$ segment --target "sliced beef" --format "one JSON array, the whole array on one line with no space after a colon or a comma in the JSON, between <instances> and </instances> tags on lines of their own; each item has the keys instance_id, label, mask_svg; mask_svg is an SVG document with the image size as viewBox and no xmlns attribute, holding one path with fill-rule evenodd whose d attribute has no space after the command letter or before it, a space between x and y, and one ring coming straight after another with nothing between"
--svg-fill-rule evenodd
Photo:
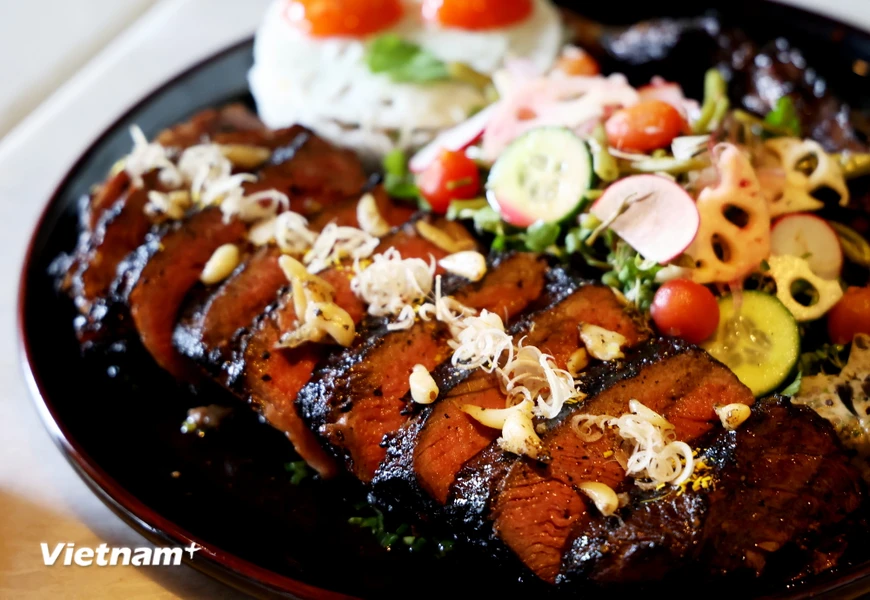
<instances>
[{"instance_id":1,"label":"sliced beef","mask_svg":"<svg viewBox=\"0 0 870 600\"><path fill-rule=\"evenodd\" d=\"M590 395L586 402L565 408L558 418L548 423L542 438L544 448L538 461L500 457L504 453L492 452L487 460L474 462L460 475L452 491L450 511L476 535L488 536L506 546L538 577L553 583L559 572L562 557L572 537L572 531L591 518L595 510L575 485L588 481L604 483L619 492L626 484L626 473L614 457L621 445L621 439L612 429L594 443L582 440L572 428L572 417L579 413L618 416L627 412L629 399L636 399L674 424L677 439L690 443L713 428L719 420L713 409L714 404L754 403L753 395L730 371L698 348L672 340L656 340L641 347L617 367L610 365L588 372L581 384ZM491 481L492 469L487 465L494 460L512 461L508 467L498 470L500 482ZM476 496L481 490L492 492L488 497Z\"/></svg>"},{"instance_id":2,"label":"sliced beef","mask_svg":"<svg viewBox=\"0 0 870 600\"><path fill-rule=\"evenodd\" d=\"M222 283L206 288L199 285L187 300L184 314L175 330L174 343L181 353L197 361L214 374L219 374L225 363L232 360L233 341L237 334L252 326L256 318L277 301L280 289L288 284L286 278L278 264L279 250L273 246L269 248L252 249L235 273ZM359 227L356 212L359 196L355 194L327 208L312 220L309 227L317 231L330 222L342 226ZM381 214L392 227L406 222L414 210L407 204L398 205L391 202L380 187L374 191Z\"/></svg>"},{"instance_id":3,"label":"sliced beef","mask_svg":"<svg viewBox=\"0 0 870 600\"><path fill-rule=\"evenodd\" d=\"M137 250L129 263L125 278L129 286L128 307L142 343L158 364L178 378L191 379L194 373L188 360L175 349L172 342L172 335L185 297L198 280L206 263L217 248L224 244L237 243L245 239L246 226L236 219L226 223L219 208L211 208L195 214L177 226L167 228L164 234L152 236L148 242Z\"/></svg>"},{"instance_id":4,"label":"sliced beef","mask_svg":"<svg viewBox=\"0 0 870 600\"><path fill-rule=\"evenodd\" d=\"M291 201L292 209L309 217L315 226L322 226L331 219L356 222L356 201L367 184L366 176L358 160L350 153L335 148L301 127L272 131L264 128L255 117L237 104L218 111L210 110L197 114L189 121L162 132L157 139L163 145L180 150L189 146L210 141L225 144L245 144L269 149L273 153L267 164L258 173L259 181L245 185L249 193L266 189L276 189L287 194ZM144 211L149 190L165 191L155 173L146 174L143 187L135 189L124 172L109 179L83 207L82 221L85 230L62 285L74 298L81 315L76 324L81 342L98 341L104 334L104 324L110 321L116 330L122 329L123 319L106 319L110 315L124 312L110 292L123 260L145 242L145 236L156 226ZM414 210L409 206L393 205L382 191L374 190L385 217L393 223L404 222Z\"/></svg>"},{"instance_id":5,"label":"sliced beef","mask_svg":"<svg viewBox=\"0 0 870 600\"><path fill-rule=\"evenodd\" d=\"M831 546L842 552L841 535L860 504L863 490L858 473L850 464L829 424L809 410L791 405L786 399L771 398L757 403L750 418L735 432L718 431L702 453L709 468L698 474L709 478L707 487L689 485L683 493L631 490L631 503L620 511L618 519L593 516L574 532L575 538L564 559L561 581L568 583L594 582L608 584L656 580L689 567L723 575L757 577L770 565L791 579L806 574L800 571L808 565L829 565Z\"/></svg>"},{"instance_id":6,"label":"sliced beef","mask_svg":"<svg viewBox=\"0 0 870 600\"><path fill-rule=\"evenodd\" d=\"M451 484L464 464L496 439L500 433L480 424L461 410L463 405L470 404L486 408L504 408L506 399L496 374L481 370L470 372L446 368L438 377L442 394L438 401L404 426L389 443L388 456L375 479L374 496L387 507L412 507L423 512L429 497L441 506L446 502ZM578 325L583 322L597 325L623 334L631 346L646 338L648 331L606 286L590 284L580 286L561 280L554 285L558 291L552 293L553 303L518 324L512 332L516 341L524 338L524 344L536 346L553 357L560 368L564 368L568 358L579 346Z\"/></svg>"},{"instance_id":7,"label":"sliced beef","mask_svg":"<svg viewBox=\"0 0 870 600\"><path fill-rule=\"evenodd\" d=\"M415 364L422 364L430 371L451 356L449 327L438 321L420 321L405 331L387 331L384 327L372 333L364 343L343 353L318 372L311 382L299 395L299 402L306 418L347 463L350 470L364 482L370 481L386 453L383 441L385 435L396 431L406 421L409 408L409 376ZM492 265L481 283L462 285L450 294L469 308L494 312L510 321L541 294L546 264L536 255L517 253L506 257Z\"/></svg>"},{"instance_id":8,"label":"sliced beef","mask_svg":"<svg viewBox=\"0 0 870 600\"><path fill-rule=\"evenodd\" d=\"M297 349L275 349L281 333L291 330L297 320L292 303L283 298L256 321L249 333L239 340L234 360L225 364L222 382L242 398L256 406L273 426L285 432L299 454L326 478L339 472L335 461L324 451L318 438L301 419L294 403L299 392L308 382L319 363L335 351L334 347L318 344L307 344ZM446 252L418 235L413 223L409 223L383 239L377 253L395 247L403 257L438 258L445 256ZM318 274L333 286L336 292L336 303L346 310L356 322L362 321L366 313L365 305L349 290L352 273L345 264ZM435 222L437 227L451 231L453 237L468 236L464 229L440 220Z\"/></svg>"}]
</instances>

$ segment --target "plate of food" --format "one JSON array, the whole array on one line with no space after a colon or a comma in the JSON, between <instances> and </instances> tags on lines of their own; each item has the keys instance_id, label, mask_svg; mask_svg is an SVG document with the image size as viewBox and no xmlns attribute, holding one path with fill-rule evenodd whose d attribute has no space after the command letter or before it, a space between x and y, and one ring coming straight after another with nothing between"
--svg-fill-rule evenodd
<instances>
[{"instance_id":1,"label":"plate of food","mask_svg":"<svg viewBox=\"0 0 870 600\"><path fill-rule=\"evenodd\" d=\"M20 289L20 330L34 397L60 448L95 493L132 526L160 545L198 545L190 565L254 595L323 598L500 594L551 597L663 592L685 585L718 596L854 596L870 590L867 510L870 392L870 220L867 82L870 34L768 2L676 6L666 15L543 0L322 2L275 0L254 39L225 50L155 91L107 130L74 166L49 203L32 240Z\"/></svg>"}]
</instances>

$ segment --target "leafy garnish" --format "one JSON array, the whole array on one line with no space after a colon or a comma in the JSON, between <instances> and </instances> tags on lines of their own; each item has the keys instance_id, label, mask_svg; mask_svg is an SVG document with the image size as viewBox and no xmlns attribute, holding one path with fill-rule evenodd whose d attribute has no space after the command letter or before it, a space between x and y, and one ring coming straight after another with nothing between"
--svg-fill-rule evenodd
<instances>
[{"instance_id":1,"label":"leafy garnish","mask_svg":"<svg viewBox=\"0 0 870 600\"><path fill-rule=\"evenodd\" d=\"M789 96L782 96L778 100L774 108L765 117L764 122L771 125L795 137L801 137L801 124L799 116L792 100Z\"/></svg>"},{"instance_id":2,"label":"leafy garnish","mask_svg":"<svg viewBox=\"0 0 870 600\"><path fill-rule=\"evenodd\" d=\"M404 523L400 524L394 530L389 528L385 523L385 516L381 510L364 503L356 506L357 510L369 510L373 513L369 516L356 516L348 519L348 524L370 530L382 547L389 550L402 547L411 552L420 552L430 548L435 556L440 558L445 556L453 547L455 543L451 540L431 540L415 532L411 525Z\"/></svg>"},{"instance_id":3,"label":"leafy garnish","mask_svg":"<svg viewBox=\"0 0 870 600\"><path fill-rule=\"evenodd\" d=\"M291 474L290 483L294 485L298 485L305 479L312 475L310 468L304 460L296 461L285 463L284 467L285 471Z\"/></svg>"},{"instance_id":4,"label":"leafy garnish","mask_svg":"<svg viewBox=\"0 0 870 600\"><path fill-rule=\"evenodd\" d=\"M612 270L604 274L602 281L607 285L621 290L627 299L644 312L648 311L657 287L656 276L662 268L658 263L644 259L624 241L620 240L616 244L614 250L607 256L607 262L612 266Z\"/></svg>"},{"instance_id":5,"label":"leafy garnish","mask_svg":"<svg viewBox=\"0 0 870 600\"><path fill-rule=\"evenodd\" d=\"M385 175L384 182L384 188L387 193L394 198L413 200L420 202L420 192L415 182L413 174L408 170L408 160L404 152L400 149L395 149L384 156L383 165Z\"/></svg>"},{"instance_id":6,"label":"leafy garnish","mask_svg":"<svg viewBox=\"0 0 870 600\"><path fill-rule=\"evenodd\" d=\"M414 83L421 83L448 79L450 75L447 65L442 61L416 44L406 41L394 34L385 34L373 40L369 46L365 59L370 70L374 73L385 74L395 82Z\"/></svg>"},{"instance_id":7,"label":"leafy garnish","mask_svg":"<svg viewBox=\"0 0 870 600\"><path fill-rule=\"evenodd\" d=\"M533 252L543 252L555 244L560 234L560 228L558 224L541 221L537 221L529 227L524 235L524 241L527 249Z\"/></svg>"},{"instance_id":8,"label":"leafy garnish","mask_svg":"<svg viewBox=\"0 0 870 600\"><path fill-rule=\"evenodd\" d=\"M786 387L780 392L782 395L791 397L796 395L800 391L802 380L803 373L799 371L796 376L794 380Z\"/></svg>"},{"instance_id":9,"label":"leafy garnish","mask_svg":"<svg viewBox=\"0 0 870 600\"><path fill-rule=\"evenodd\" d=\"M799 361L800 369L804 376L809 376L819 374L838 374L846 365L848 357L848 353L845 346L834 344L824 344L813 351L802 354Z\"/></svg>"}]
</instances>

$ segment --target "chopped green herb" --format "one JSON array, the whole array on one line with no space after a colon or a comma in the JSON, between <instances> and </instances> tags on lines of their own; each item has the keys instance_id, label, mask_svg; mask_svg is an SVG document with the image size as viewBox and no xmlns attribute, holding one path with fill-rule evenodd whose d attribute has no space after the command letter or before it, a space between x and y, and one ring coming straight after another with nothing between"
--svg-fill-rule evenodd
<instances>
[{"instance_id":1,"label":"chopped green herb","mask_svg":"<svg viewBox=\"0 0 870 600\"><path fill-rule=\"evenodd\" d=\"M385 34L377 38L369 45L365 60L370 70L374 73L384 74L396 82L421 83L448 79L450 75L447 65L442 61L416 44L406 41L394 34Z\"/></svg>"},{"instance_id":2,"label":"chopped green herb","mask_svg":"<svg viewBox=\"0 0 870 600\"><path fill-rule=\"evenodd\" d=\"M369 530L383 548L392 549L400 544L409 551L413 553L420 552L430 547L435 556L440 558L446 555L453 547L453 540L433 540L417 534L409 524L403 523L393 530L387 526L385 516L381 510L362 502L355 507L359 510L369 510L374 513L369 517L357 516L348 519L348 524Z\"/></svg>"},{"instance_id":3,"label":"chopped green herb","mask_svg":"<svg viewBox=\"0 0 870 600\"><path fill-rule=\"evenodd\" d=\"M694 125L694 133L698 134L709 133L720 125L729 108L730 104L727 94L727 85L724 77L721 72L716 69L709 69L705 75L704 100L701 109L701 115Z\"/></svg>"},{"instance_id":4,"label":"chopped green herb","mask_svg":"<svg viewBox=\"0 0 870 600\"><path fill-rule=\"evenodd\" d=\"M560 233L560 227L554 223L548 223L541 221L537 221L528 228L524 238L526 246L530 251L537 252L542 252L554 244L558 238Z\"/></svg>"},{"instance_id":5,"label":"chopped green herb","mask_svg":"<svg viewBox=\"0 0 870 600\"><path fill-rule=\"evenodd\" d=\"M603 283L621 290L627 299L643 311L647 311L651 305L654 294L658 286L655 278L662 266L652 261L645 260L625 242L621 240L616 243L614 250L607 256L607 262L612 266L612 270L604 274L602 278Z\"/></svg>"},{"instance_id":6,"label":"chopped green herb","mask_svg":"<svg viewBox=\"0 0 870 600\"><path fill-rule=\"evenodd\" d=\"M803 376L809 376L819 374L838 374L845 367L848 357L848 353L845 346L833 344L825 344L813 351L804 353L801 355L799 363Z\"/></svg>"},{"instance_id":7,"label":"chopped green herb","mask_svg":"<svg viewBox=\"0 0 870 600\"><path fill-rule=\"evenodd\" d=\"M294 485L298 485L312 474L310 468L304 460L285 463L284 467L285 471L291 474L290 482Z\"/></svg>"},{"instance_id":8,"label":"chopped green herb","mask_svg":"<svg viewBox=\"0 0 870 600\"><path fill-rule=\"evenodd\" d=\"M408 168L408 160L404 152L399 149L395 149L387 154L383 160L383 167L385 175L384 180L384 189L391 196L395 198L420 201L420 192L416 185L413 174L411 174Z\"/></svg>"},{"instance_id":9,"label":"chopped green herb","mask_svg":"<svg viewBox=\"0 0 870 600\"><path fill-rule=\"evenodd\" d=\"M802 373L800 370L797 375L793 381L786 387L780 393L785 396L794 396L800 391L802 380Z\"/></svg>"},{"instance_id":10,"label":"chopped green herb","mask_svg":"<svg viewBox=\"0 0 870 600\"><path fill-rule=\"evenodd\" d=\"M766 115L764 120L766 124L770 125L786 132L790 135L797 137L801 137L801 121L793 102L789 96L782 96L778 100L774 108Z\"/></svg>"}]
</instances>

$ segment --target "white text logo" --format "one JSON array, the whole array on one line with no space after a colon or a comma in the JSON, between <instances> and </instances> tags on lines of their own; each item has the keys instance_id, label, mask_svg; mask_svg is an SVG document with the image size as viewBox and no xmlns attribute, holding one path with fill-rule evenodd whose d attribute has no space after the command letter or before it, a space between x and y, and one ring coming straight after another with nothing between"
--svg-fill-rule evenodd
<instances>
[{"instance_id":1,"label":"white text logo","mask_svg":"<svg viewBox=\"0 0 870 600\"><path fill-rule=\"evenodd\" d=\"M193 541L188 547L160 548L142 547L138 548L120 547L110 548L104 543L95 548L87 547L78 547L73 543L59 543L52 548L45 542L40 544L45 566L52 566L59 564L66 566L114 566L121 565L144 566L176 566L182 563L183 553L187 553L190 559L202 548Z\"/></svg>"}]
</instances>

